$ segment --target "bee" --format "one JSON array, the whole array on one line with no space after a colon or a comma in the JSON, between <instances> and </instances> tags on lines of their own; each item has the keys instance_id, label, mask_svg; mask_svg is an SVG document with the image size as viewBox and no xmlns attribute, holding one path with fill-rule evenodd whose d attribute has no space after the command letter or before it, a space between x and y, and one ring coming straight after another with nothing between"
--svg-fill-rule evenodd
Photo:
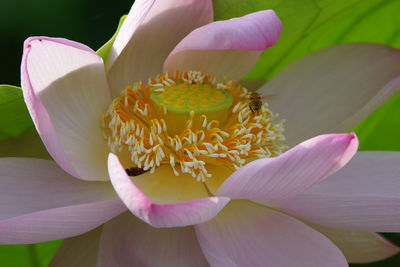
<instances>
[{"instance_id":1,"label":"bee","mask_svg":"<svg viewBox=\"0 0 400 267\"><path fill-rule=\"evenodd\" d=\"M257 112L258 115L258 113L261 108L263 103L262 102L261 96L258 93L254 92L250 92L249 95L249 107L253 114L254 116Z\"/></svg>"},{"instance_id":2,"label":"bee","mask_svg":"<svg viewBox=\"0 0 400 267\"><path fill-rule=\"evenodd\" d=\"M263 96L256 92L250 92L248 97L249 101L249 107L253 114L254 115L258 115L261 109L263 104L263 100L267 100L272 98L273 96L274 95Z\"/></svg>"},{"instance_id":3,"label":"bee","mask_svg":"<svg viewBox=\"0 0 400 267\"><path fill-rule=\"evenodd\" d=\"M135 167L132 167L130 168L125 169L126 172L128 176L137 176L142 174L148 171L143 170L142 168Z\"/></svg>"}]
</instances>

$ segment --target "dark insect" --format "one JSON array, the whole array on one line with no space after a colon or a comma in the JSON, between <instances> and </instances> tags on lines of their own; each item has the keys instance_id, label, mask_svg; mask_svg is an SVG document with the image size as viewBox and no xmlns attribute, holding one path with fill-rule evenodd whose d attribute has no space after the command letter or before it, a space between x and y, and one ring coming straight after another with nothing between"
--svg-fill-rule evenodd
<instances>
[{"instance_id":1,"label":"dark insect","mask_svg":"<svg viewBox=\"0 0 400 267\"><path fill-rule=\"evenodd\" d=\"M251 92L249 95L249 107L253 114L253 115L258 114L263 104L261 96L257 93L255 92Z\"/></svg>"},{"instance_id":2,"label":"dark insect","mask_svg":"<svg viewBox=\"0 0 400 267\"><path fill-rule=\"evenodd\" d=\"M249 101L249 107L253 114L254 115L258 115L263 105L263 101L265 101L275 97L275 95L271 95L263 96L259 94L256 92L250 92L248 97Z\"/></svg>"},{"instance_id":3,"label":"dark insect","mask_svg":"<svg viewBox=\"0 0 400 267\"><path fill-rule=\"evenodd\" d=\"M132 176L137 176L142 174L146 172L148 171L146 171L141 168L136 167L132 167L130 168L125 169L125 170L127 174L127 175Z\"/></svg>"}]
</instances>

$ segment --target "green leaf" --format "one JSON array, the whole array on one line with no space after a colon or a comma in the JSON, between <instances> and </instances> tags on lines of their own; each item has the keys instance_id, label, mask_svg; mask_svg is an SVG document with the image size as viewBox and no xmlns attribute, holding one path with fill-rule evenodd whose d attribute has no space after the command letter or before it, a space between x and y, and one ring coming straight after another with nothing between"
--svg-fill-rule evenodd
<instances>
[{"instance_id":1,"label":"green leaf","mask_svg":"<svg viewBox=\"0 0 400 267\"><path fill-rule=\"evenodd\" d=\"M116 31L109 41L106 42L102 47L97 50L97 54L101 56L104 62L106 62L107 59L112 46L118 33L123 22L127 16L128 15L125 15L120 18L119 24Z\"/></svg>"},{"instance_id":2,"label":"green leaf","mask_svg":"<svg viewBox=\"0 0 400 267\"><path fill-rule=\"evenodd\" d=\"M34 126L24 101L21 89L17 87L9 85L0 85L0 140L10 138L21 134L33 129Z\"/></svg>"},{"instance_id":3,"label":"green leaf","mask_svg":"<svg viewBox=\"0 0 400 267\"><path fill-rule=\"evenodd\" d=\"M220 20L243 15L255 11L267 9L273 9L280 18L283 24L283 29L277 44L263 53L255 67L245 78L255 80L269 79L289 64L299 58L322 48L341 43L356 42L372 42L390 45L396 47L400 47L400 21L398 15L400 11L400 1L396 0L300 0L253 0L249 1L237 0L214 0L215 19Z\"/></svg>"},{"instance_id":4,"label":"green leaf","mask_svg":"<svg viewBox=\"0 0 400 267\"><path fill-rule=\"evenodd\" d=\"M14 267L26 266L29 267L43 267L48 266L54 254L57 250L61 244L62 240L54 240L56 241L45 242L36 244L22 245L2 245L0 251L1 266Z\"/></svg>"},{"instance_id":5,"label":"green leaf","mask_svg":"<svg viewBox=\"0 0 400 267\"><path fill-rule=\"evenodd\" d=\"M39 266L44 266L42 267L48 266L53 256L60 246L63 240L62 238L61 240L57 240L46 242L36 244L32 244L36 247L35 248L34 252L36 252L39 264Z\"/></svg>"},{"instance_id":6,"label":"green leaf","mask_svg":"<svg viewBox=\"0 0 400 267\"><path fill-rule=\"evenodd\" d=\"M362 122L354 128L360 142L359 150L389 150L400 151L400 91L399 93L374 112Z\"/></svg>"}]
</instances>

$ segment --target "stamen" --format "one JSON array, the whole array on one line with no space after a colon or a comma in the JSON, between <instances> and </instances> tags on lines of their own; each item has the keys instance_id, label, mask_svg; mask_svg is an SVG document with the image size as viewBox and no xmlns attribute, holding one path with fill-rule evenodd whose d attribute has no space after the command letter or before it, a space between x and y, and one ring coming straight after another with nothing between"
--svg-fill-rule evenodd
<instances>
[{"instance_id":1,"label":"stamen","mask_svg":"<svg viewBox=\"0 0 400 267\"><path fill-rule=\"evenodd\" d=\"M141 170L153 173L157 167L168 164L177 177L180 173L189 173L199 181L203 182L213 176L207 169L208 164L226 166L233 171L241 167L250 160L257 158L274 157L282 153L286 147L280 143L285 139L283 135L283 121L275 123L271 122L278 117L270 111L267 104L263 103L259 113L254 115L249 108L248 93L246 89L232 81L222 81L217 83L215 77L203 74L197 71L176 72L172 75L168 73L150 79L147 86L140 82L128 87L122 92L120 97L115 99L103 116L102 121L103 132L112 153L130 154L129 159L134 167L129 166L127 170Z\"/></svg>"}]
</instances>

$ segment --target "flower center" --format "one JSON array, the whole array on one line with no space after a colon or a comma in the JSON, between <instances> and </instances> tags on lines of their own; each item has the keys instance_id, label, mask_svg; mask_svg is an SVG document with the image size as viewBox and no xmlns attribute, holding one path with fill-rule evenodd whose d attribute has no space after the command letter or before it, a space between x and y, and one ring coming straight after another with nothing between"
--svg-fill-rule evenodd
<instances>
[{"instance_id":1,"label":"flower center","mask_svg":"<svg viewBox=\"0 0 400 267\"><path fill-rule=\"evenodd\" d=\"M164 105L167 111L164 117L165 122L168 126L168 132L171 136L178 134L185 128L189 113L193 111L195 114L193 119L197 121L201 115L206 116L208 120L216 120L223 124L227 121L228 111L233 102L233 96L208 80L212 77L202 75L200 72L190 72L182 74L176 81L166 77L162 83L153 84L154 90L151 91L151 99L154 104L159 106Z\"/></svg>"},{"instance_id":2,"label":"flower center","mask_svg":"<svg viewBox=\"0 0 400 267\"><path fill-rule=\"evenodd\" d=\"M272 122L277 116L270 111L267 104L257 98L257 113L253 109L252 94L248 94L246 89L232 81L226 81L216 82L215 77L194 71L187 72L175 72L172 76L168 74L154 78L150 78L147 85L138 82L124 90L119 97L115 99L104 114L102 120L104 135L112 152L118 154L122 162L128 169L137 168L153 173L156 167L165 164L170 165L175 175L182 173L189 173L199 181L204 181L213 175L207 171L207 165L212 164L228 167L233 171L239 168L252 159L277 156L282 153L285 148L280 142L284 140L283 131L283 121L276 123Z\"/></svg>"}]
</instances>

